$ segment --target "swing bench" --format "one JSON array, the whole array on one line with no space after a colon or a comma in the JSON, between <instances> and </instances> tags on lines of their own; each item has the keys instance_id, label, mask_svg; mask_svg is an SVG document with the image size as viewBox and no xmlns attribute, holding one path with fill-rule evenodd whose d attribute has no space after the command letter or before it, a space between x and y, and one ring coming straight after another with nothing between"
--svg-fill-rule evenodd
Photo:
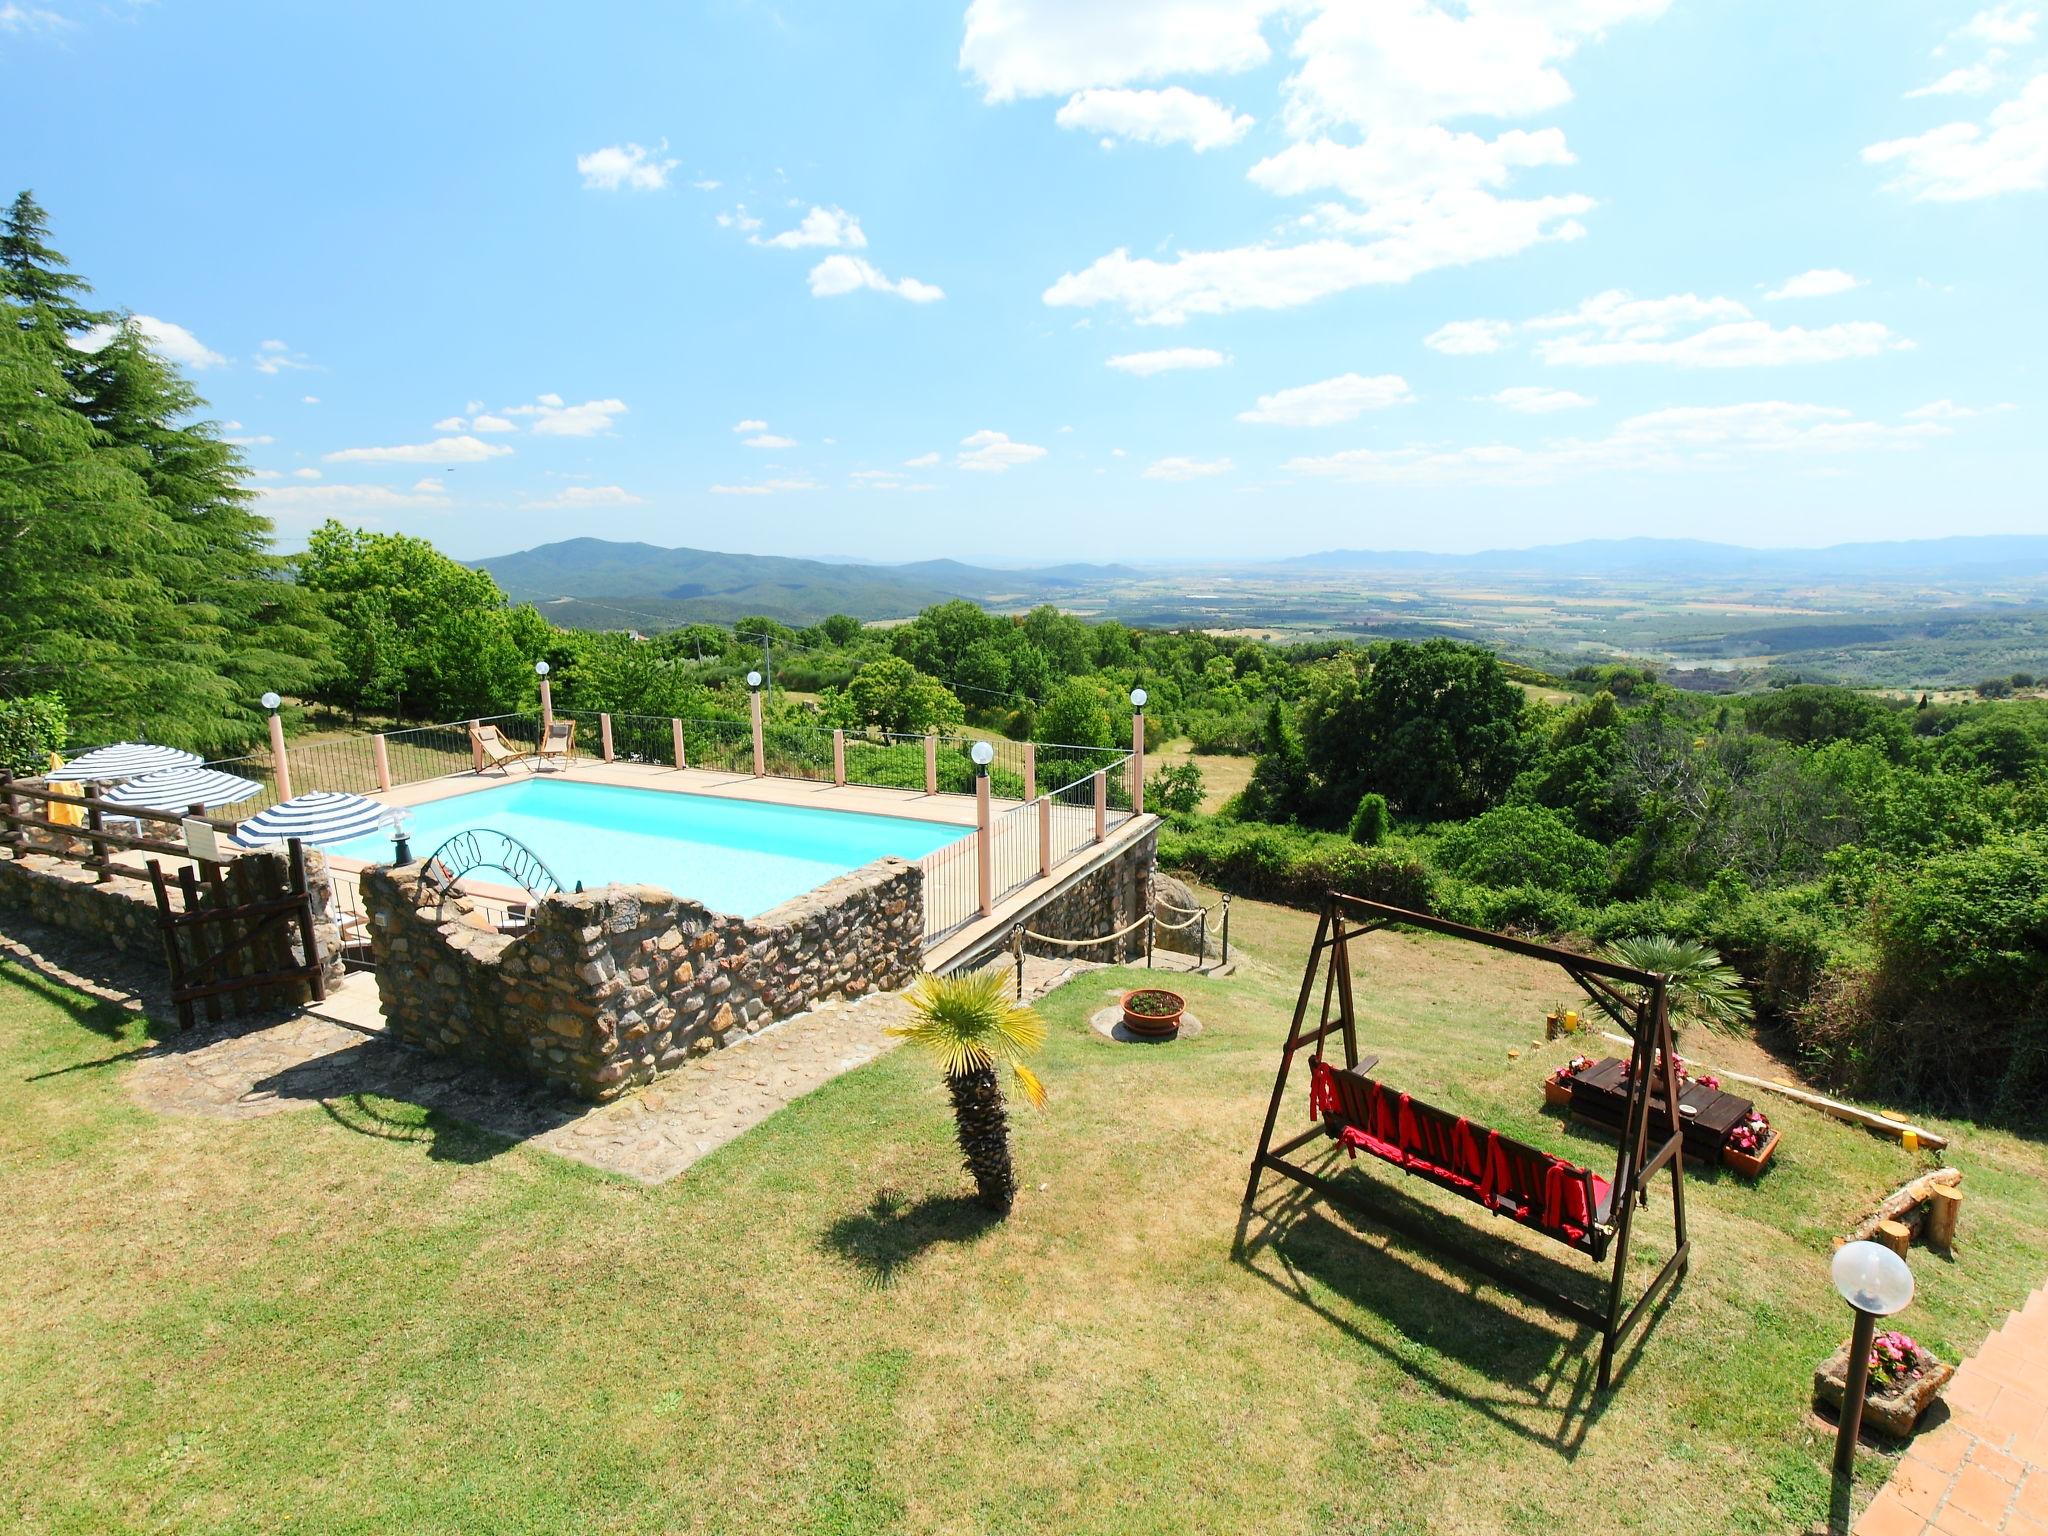
<instances>
[{"instance_id":1,"label":"swing bench","mask_svg":"<svg viewBox=\"0 0 2048 1536\"><path fill-rule=\"evenodd\" d=\"M1334 892L1325 901L1246 1189L1244 1206L1251 1208L1263 1173L1271 1170L1428 1246L1445 1246L1433 1228L1379 1202L1365 1203L1325 1174L1288 1160L1300 1148L1327 1137L1355 1158L1360 1152L1511 1220L1599 1264L1612 1255L1603 1307L1542 1287L1525 1272L1458 1245L1455 1260L1601 1333L1598 1388L1610 1385L1613 1355L1655 1299L1689 1264L1676 1084L1666 1081L1661 1106L1653 1101L1653 1074L1671 1078L1676 1057L1670 1032L1664 976ZM1620 1150L1613 1179L1420 1100L1370 1075L1379 1058L1359 1058L1349 945L1361 935L1392 927L1417 928L1556 964L1581 986L1595 1005L1626 1030L1635 1045ZM1648 1202L1647 1180L1669 1167L1676 1249L1624 1318L1622 1309L1633 1209ZM1275 1131L1296 1055L1310 1048L1309 1129L1275 1146ZM1320 1020L1309 1028L1308 1014L1319 970L1323 982ZM1342 1042L1343 1066L1325 1060L1325 1044L1333 1035ZM1657 1147L1650 1145L1653 1113L1662 1110Z\"/></svg>"}]
</instances>

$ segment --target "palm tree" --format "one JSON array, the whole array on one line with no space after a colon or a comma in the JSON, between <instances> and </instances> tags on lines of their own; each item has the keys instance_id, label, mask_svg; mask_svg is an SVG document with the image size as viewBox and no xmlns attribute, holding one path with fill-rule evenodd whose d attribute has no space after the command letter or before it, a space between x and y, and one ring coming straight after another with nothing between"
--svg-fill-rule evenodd
<instances>
[{"instance_id":1,"label":"palm tree","mask_svg":"<svg viewBox=\"0 0 2048 1536\"><path fill-rule=\"evenodd\" d=\"M1629 936L1615 940L1606 947L1607 957L1642 971L1663 974L1668 978L1667 996L1677 1009L1720 1027L1733 1027L1754 1021L1754 1006L1737 972L1711 947L1695 941L1658 934Z\"/></svg>"},{"instance_id":2,"label":"palm tree","mask_svg":"<svg viewBox=\"0 0 2048 1536\"><path fill-rule=\"evenodd\" d=\"M996 1069L1002 1063L1011 1065L1028 1100L1037 1108L1045 1105L1045 1088L1021 1059L1042 1046L1048 1030L1034 1009L1004 997L1005 979L999 968L976 973L921 976L907 994L912 1013L911 1021L886 1032L923 1048L942 1067L953 1104L957 1136L968 1170L976 1180L978 1201L1001 1216L1011 1211L1016 1191L1006 1111Z\"/></svg>"}]
</instances>

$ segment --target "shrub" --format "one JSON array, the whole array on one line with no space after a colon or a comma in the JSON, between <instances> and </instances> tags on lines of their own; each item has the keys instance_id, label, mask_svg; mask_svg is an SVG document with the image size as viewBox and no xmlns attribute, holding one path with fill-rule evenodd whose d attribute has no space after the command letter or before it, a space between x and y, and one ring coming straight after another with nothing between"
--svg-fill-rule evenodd
<instances>
[{"instance_id":1,"label":"shrub","mask_svg":"<svg viewBox=\"0 0 2048 1536\"><path fill-rule=\"evenodd\" d=\"M0 769L19 777L47 772L50 754L63 750L68 719L63 701L56 693L44 692L0 700Z\"/></svg>"},{"instance_id":2,"label":"shrub","mask_svg":"<svg viewBox=\"0 0 2048 1536\"><path fill-rule=\"evenodd\" d=\"M1598 894L1606 884L1606 854L1600 845L1576 832L1562 815L1545 807L1513 804L1496 808L1446 830L1435 847L1436 861L1445 869L1477 884L1506 888L1523 884L1582 898Z\"/></svg>"},{"instance_id":3,"label":"shrub","mask_svg":"<svg viewBox=\"0 0 2048 1536\"><path fill-rule=\"evenodd\" d=\"M1167 765L1153 776L1148 791L1150 798L1149 808L1164 813L1187 815L1200 809L1203 790L1203 778L1200 768L1190 760Z\"/></svg>"},{"instance_id":4,"label":"shrub","mask_svg":"<svg viewBox=\"0 0 2048 1536\"><path fill-rule=\"evenodd\" d=\"M1433 882L1426 866L1409 851L1393 848L1363 848L1340 835L1308 832L1282 826L1214 820L1183 830L1171 827L1162 832L1159 855L1162 864L1189 872L1208 883L1249 895L1307 904L1318 903L1330 889L1420 911L1434 910Z\"/></svg>"},{"instance_id":5,"label":"shrub","mask_svg":"<svg viewBox=\"0 0 2048 1536\"><path fill-rule=\"evenodd\" d=\"M1349 824L1348 835L1353 842L1362 846L1376 847L1384 842L1390 829L1391 821L1388 805L1384 796L1374 792L1369 792L1361 797Z\"/></svg>"}]
</instances>

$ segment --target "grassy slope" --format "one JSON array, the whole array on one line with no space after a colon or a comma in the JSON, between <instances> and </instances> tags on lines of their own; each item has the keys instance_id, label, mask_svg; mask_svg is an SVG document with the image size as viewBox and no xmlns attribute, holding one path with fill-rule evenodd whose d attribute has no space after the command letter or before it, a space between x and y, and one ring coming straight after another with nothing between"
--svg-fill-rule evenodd
<instances>
[{"instance_id":1,"label":"grassy slope","mask_svg":"<svg viewBox=\"0 0 2048 1536\"><path fill-rule=\"evenodd\" d=\"M1756 1189L1715 1175L1690 1186L1699 1259L1615 1396L1589 1417L1591 1354L1562 1327L1312 1206L1243 1263L1232 1257L1239 1196L1306 927L1300 915L1239 902L1235 934L1274 960L1235 982L1189 984L1209 1032L1161 1051L1106 1045L1084 1027L1115 975L1087 977L1050 1001L1052 1111L1019 1119L1025 1198L1007 1226L987 1229L964 1204L941 1092L922 1063L901 1052L814 1093L664 1189L647 1190L493 1140L403 1104L369 1100L235 1124L152 1117L120 1091L137 1025L10 971L0 973L0 1165L11 1221L0 1264L0 1505L22 1530L668 1531L1553 1532L1790 1529L1826 1513L1825 1444L1805 1415L1808 1374L1843 1322L1825 1277L1826 1242L1916 1164L1873 1137L1788 1108L1780 1166ZM1603 1164L1612 1146L1540 1115L1527 1024L1558 989L1547 972L1417 939L1375 939L1360 991L1390 1078ZM1963 1127L1956 1145L1971 1191L1960 1263L1914 1255L1923 1295L1902 1322L1949 1353L1970 1348L2048 1269L2048 1160L2039 1146Z\"/></svg>"}]
</instances>

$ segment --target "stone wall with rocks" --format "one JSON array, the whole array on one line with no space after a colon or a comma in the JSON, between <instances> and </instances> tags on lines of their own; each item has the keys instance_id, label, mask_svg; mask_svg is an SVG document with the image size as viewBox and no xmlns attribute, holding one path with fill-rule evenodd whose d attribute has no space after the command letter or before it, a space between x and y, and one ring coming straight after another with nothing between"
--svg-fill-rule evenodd
<instances>
[{"instance_id":1,"label":"stone wall with rocks","mask_svg":"<svg viewBox=\"0 0 2048 1536\"><path fill-rule=\"evenodd\" d=\"M422 864L364 871L361 881L385 1018L396 1039L434 1053L477 1061L603 1103L685 1061L833 997L854 997L907 984L920 968L923 926L922 871L904 860L885 857L749 920L721 914L655 887L617 884L536 902L527 929L502 934L463 896L440 897L422 880Z\"/></svg>"},{"instance_id":2,"label":"stone wall with rocks","mask_svg":"<svg viewBox=\"0 0 2048 1536\"><path fill-rule=\"evenodd\" d=\"M102 883L88 866L43 853L20 851L0 859L0 913L14 912L40 924L67 932L87 943L163 965L164 951L153 888L146 880L119 873ZM315 924L315 940L329 987L340 985L342 970L331 879L319 851L308 848L305 857ZM240 852L228 862L231 882L226 899L247 901L285 894L289 890L287 858L281 849ZM303 983L276 988L249 989L226 996L228 1009L240 1013L292 1005L307 998ZM292 963L304 963L296 923L286 931ZM173 895L174 906L184 911L182 896ZM202 907L213 900L202 886ZM219 931L210 926L206 931L209 942Z\"/></svg>"},{"instance_id":3,"label":"stone wall with rocks","mask_svg":"<svg viewBox=\"0 0 2048 1536\"><path fill-rule=\"evenodd\" d=\"M1125 927L1151 909L1153 880L1155 875L1158 832L1156 826L1138 840L1057 893L1048 902L1024 919L1027 930L1053 938L1070 939L1095 938ZM1147 937L1141 928L1111 943L1079 949L1043 944L1027 938L1027 952L1053 957L1076 957L1093 960L1128 960L1142 957Z\"/></svg>"}]
</instances>

